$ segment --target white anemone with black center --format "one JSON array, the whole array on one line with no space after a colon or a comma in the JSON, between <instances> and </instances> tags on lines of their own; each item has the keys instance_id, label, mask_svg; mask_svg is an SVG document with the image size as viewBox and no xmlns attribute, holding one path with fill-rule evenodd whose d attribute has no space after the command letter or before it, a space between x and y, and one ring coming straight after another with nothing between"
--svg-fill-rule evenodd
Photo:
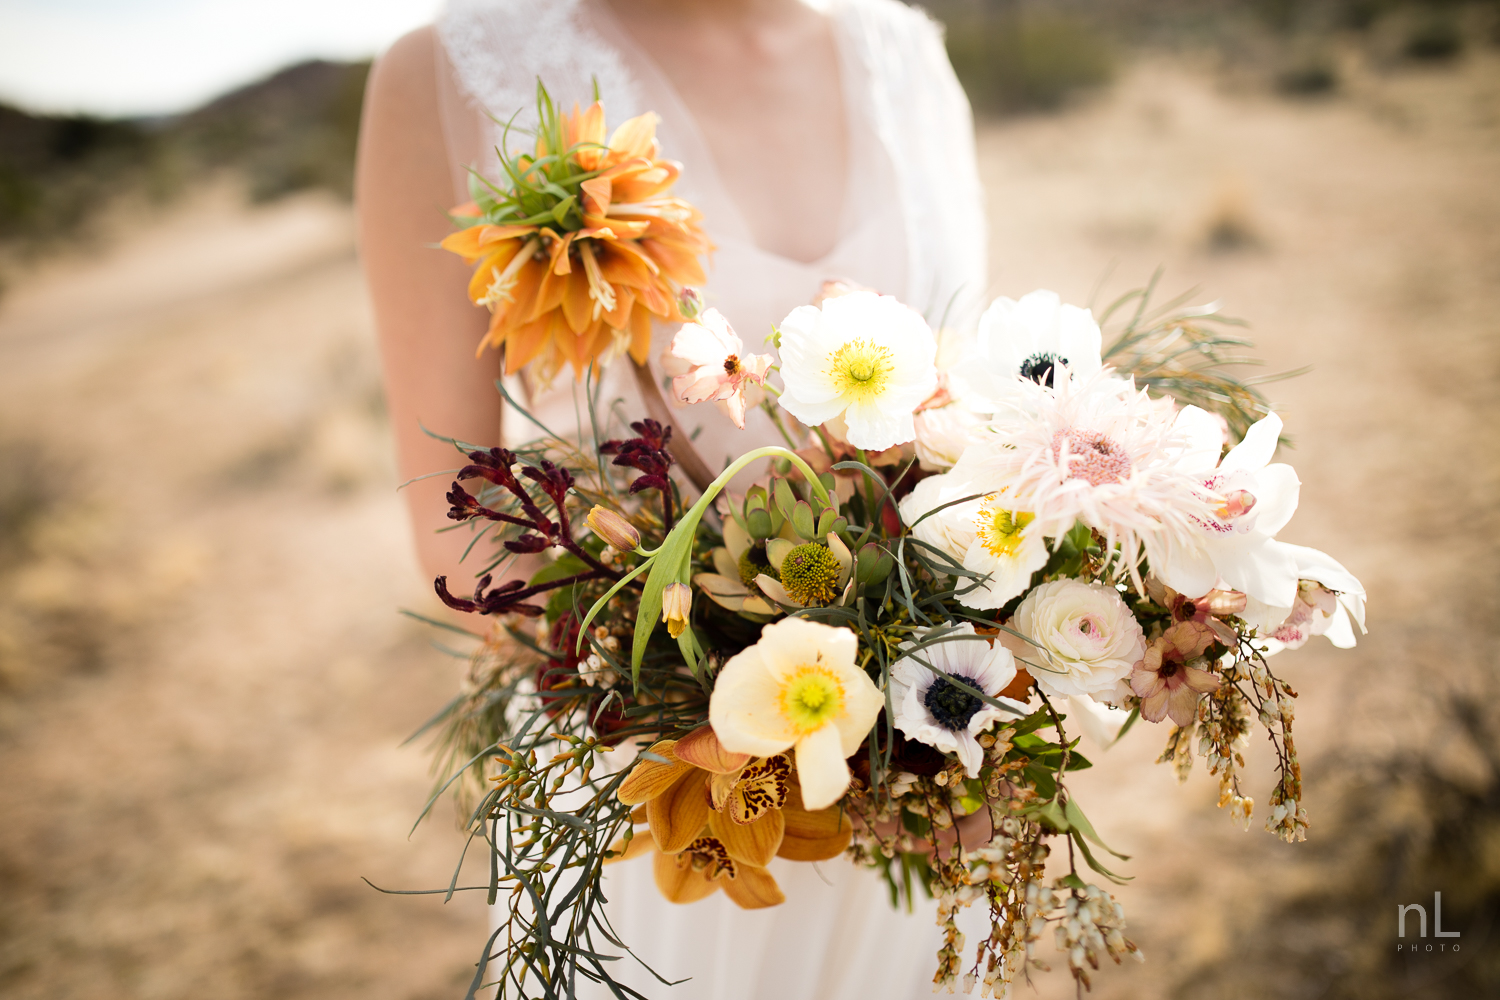
<instances>
[{"instance_id":1,"label":"white anemone with black center","mask_svg":"<svg viewBox=\"0 0 1500 1000\"><path fill-rule=\"evenodd\" d=\"M1088 309L1064 304L1056 293L1038 289L1017 300L997 298L981 317L973 351L950 373L965 404L976 411L993 413L1004 409L1018 394L1021 381L1052 388L1059 370L1066 367L1075 378L1087 378L1101 370L1101 331Z\"/></svg>"},{"instance_id":2,"label":"white anemone with black center","mask_svg":"<svg viewBox=\"0 0 1500 1000\"><path fill-rule=\"evenodd\" d=\"M936 642L917 651L913 647L931 635L930 631L917 633L917 643L903 644L904 655L890 667L891 700L896 712L895 725L906 737L959 757L969 777L978 777L983 761L983 751L976 738L1000 721L1029 714L1025 703L997 696L1016 678L1015 659L1009 649L980 634L968 623L941 634ZM998 708L957 685L954 679L998 701Z\"/></svg>"}]
</instances>

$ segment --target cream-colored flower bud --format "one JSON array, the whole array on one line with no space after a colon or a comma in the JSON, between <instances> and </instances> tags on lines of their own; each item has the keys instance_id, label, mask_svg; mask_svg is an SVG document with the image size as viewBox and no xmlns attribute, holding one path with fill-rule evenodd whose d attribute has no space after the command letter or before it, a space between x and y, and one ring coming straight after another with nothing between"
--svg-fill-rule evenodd
<instances>
[{"instance_id":1,"label":"cream-colored flower bud","mask_svg":"<svg viewBox=\"0 0 1500 1000\"><path fill-rule=\"evenodd\" d=\"M691 608L691 590L687 584L677 582L667 585L662 594L662 619L667 625L669 633L673 638L677 638L687 626Z\"/></svg>"},{"instance_id":2,"label":"cream-colored flower bud","mask_svg":"<svg viewBox=\"0 0 1500 1000\"><path fill-rule=\"evenodd\" d=\"M620 515L600 505L595 505L586 517L585 522L595 535L620 552L631 552L640 546L640 535L638 530Z\"/></svg>"},{"instance_id":3,"label":"cream-colored flower bud","mask_svg":"<svg viewBox=\"0 0 1500 1000\"><path fill-rule=\"evenodd\" d=\"M704 305L702 296L698 289L690 286L682 289L678 295L677 304L679 313L688 321L696 320L703 311Z\"/></svg>"}]
</instances>

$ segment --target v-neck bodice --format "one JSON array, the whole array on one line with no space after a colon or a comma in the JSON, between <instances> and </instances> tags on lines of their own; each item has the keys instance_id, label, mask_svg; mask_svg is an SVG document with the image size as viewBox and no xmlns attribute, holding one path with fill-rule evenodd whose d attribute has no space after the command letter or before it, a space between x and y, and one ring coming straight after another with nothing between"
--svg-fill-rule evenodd
<instances>
[{"instance_id":1,"label":"v-neck bodice","mask_svg":"<svg viewBox=\"0 0 1500 1000\"><path fill-rule=\"evenodd\" d=\"M633 76L641 103L661 116L659 131L668 154L690 166L677 189L702 210L717 240L746 243L768 256L819 270L836 263L847 244L869 231L872 215L900 217L893 170L874 126L868 72L852 49L847 23L840 20L838 4L827 11L834 44L842 93L848 156L845 174L839 187L841 202L829 249L816 259L806 261L760 247L740 205L726 187L719 164L696 117L658 62L637 42L604 0L586 0L583 6L604 37L609 37ZM789 171L786 183L795 183Z\"/></svg>"}]
</instances>

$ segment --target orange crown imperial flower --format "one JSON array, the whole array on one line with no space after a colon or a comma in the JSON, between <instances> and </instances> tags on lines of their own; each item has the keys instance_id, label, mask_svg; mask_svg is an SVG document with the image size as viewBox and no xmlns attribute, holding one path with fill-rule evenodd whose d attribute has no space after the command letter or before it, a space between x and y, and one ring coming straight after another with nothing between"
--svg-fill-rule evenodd
<instances>
[{"instance_id":1,"label":"orange crown imperial flower","mask_svg":"<svg viewBox=\"0 0 1500 1000\"><path fill-rule=\"evenodd\" d=\"M535 155L499 155L508 188L497 186L476 173L470 179L474 201L451 210L453 218L473 223L443 239L441 246L476 265L468 289L470 300L491 310L490 326L476 353L488 346L504 349L508 374L536 359L544 382L568 362L580 378L594 360L626 351L640 364L648 358L653 317L683 322L679 298L683 290L706 281L699 258L713 248L699 226L700 214L690 203L669 194L681 171L679 163L661 158L654 112L622 123L607 141L602 103L561 115L540 83Z\"/></svg>"}]
</instances>

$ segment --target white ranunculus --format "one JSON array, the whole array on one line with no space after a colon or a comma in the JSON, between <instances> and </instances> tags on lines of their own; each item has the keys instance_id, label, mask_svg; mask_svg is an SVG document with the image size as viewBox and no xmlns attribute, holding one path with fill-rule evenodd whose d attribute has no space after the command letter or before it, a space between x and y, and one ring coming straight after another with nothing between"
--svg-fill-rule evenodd
<instances>
[{"instance_id":1,"label":"white ranunculus","mask_svg":"<svg viewBox=\"0 0 1500 1000\"><path fill-rule=\"evenodd\" d=\"M921 316L892 297L868 292L857 292L826 300L821 306L799 306L780 325L781 376L785 386L779 405L803 423L813 427L842 414L848 428L848 440L857 447L875 452L914 440L914 410L935 392L937 384L935 337Z\"/></svg>"},{"instance_id":2,"label":"white ranunculus","mask_svg":"<svg viewBox=\"0 0 1500 1000\"><path fill-rule=\"evenodd\" d=\"M1008 625L1023 635L1036 648L1034 656L1021 656L1038 684L1048 695L1060 696L1096 695L1108 699L1119 681L1127 677L1146 650L1143 631L1116 590L1100 583L1087 584L1075 579L1062 579L1042 584L1028 593Z\"/></svg>"},{"instance_id":3,"label":"white ranunculus","mask_svg":"<svg viewBox=\"0 0 1500 1000\"><path fill-rule=\"evenodd\" d=\"M1052 385L1056 368L1064 365L1074 378L1086 378L1101 370L1101 331L1088 309L1063 304L1056 293L1038 289L1017 300L997 298L981 317L975 351L951 371L967 404L983 412L996 412L1008 406L1016 394L1016 384L1024 378L1043 385Z\"/></svg>"},{"instance_id":4,"label":"white ranunculus","mask_svg":"<svg viewBox=\"0 0 1500 1000\"><path fill-rule=\"evenodd\" d=\"M906 737L959 757L969 778L978 776L983 763L983 751L976 738L1001 719L1023 717L1029 712L1022 702L996 697L1016 676L1015 662L1011 651L976 634L973 625L965 623L918 652L909 643L902 647L905 654L891 665L891 700L896 713L895 724ZM1005 706L1002 710L947 681L948 677L956 677Z\"/></svg>"},{"instance_id":5,"label":"white ranunculus","mask_svg":"<svg viewBox=\"0 0 1500 1000\"><path fill-rule=\"evenodd\" d=\"M898 510L904 524L911 528L916 539L945 553L960 564L976 536L974 518L982 501L977 499L936 511L942 505L979 491L965 488L967 484L947 473L922 479L898 504Z\"/></svg>"},{"instance_id":6,"label":"white ranunculus","mask_svg":"<svg viewBox=\"0 0 1500 1000\"><path fill-rule=\"evenodd\" d=\"M921 469L929 471L941 471L951 468L959 459L968 446L976 441L976 433L982 424L980 417L966 407L951 404L946 406L922 410L914 416L915 448Z\"/></svg>"}]
</instances>

